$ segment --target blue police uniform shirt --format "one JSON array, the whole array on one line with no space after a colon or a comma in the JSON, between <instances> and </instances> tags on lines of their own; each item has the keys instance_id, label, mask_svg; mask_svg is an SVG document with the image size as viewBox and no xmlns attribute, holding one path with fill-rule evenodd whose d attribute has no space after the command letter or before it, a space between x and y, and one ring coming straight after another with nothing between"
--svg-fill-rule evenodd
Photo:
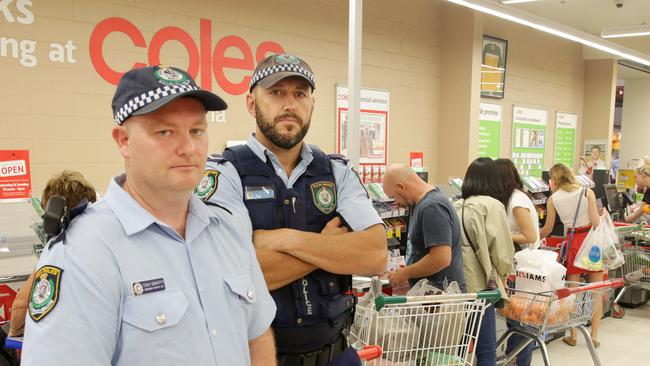
<instances>
[{"instance_id":1,"label":"blue police uniform shirt","mask_svg":"<svg viewBox=\"0 0 650 366\"><path fill-rule=\"evenodd\" d=\"M336 186L337 206L336 210L343 218L353 231L362 231L376 224L381 224L382 220L372 206L372 202L361 182L348 164L338 160L332 160L332 171ZM243 191L241 179L236 169L230 162L220 163L208 161L206 169L216 170L220 173L216 190L208 200L226 207L239 213L248 216L248 212L243 201ZM251 134L246 144L254 153L258 157L264 162L270 159L276 173L282 180L288 188L292 188L298 179L302 176L313 159L312 151L308 144L303 143L300 155L300 160L288 177L276 155L268 149ZM248 228L252 230L249 221Z\"/></svg>"},{"instance_id":2,"label":"blue police uniform shirt","mask_svg":"<svg viewBox=\"0 0 650 366\"><path fill-rule=\"evenodd\" d=\"M207 206L193 194L189 202L185 239L178 235L174 229L153 217L120 186L124 179L123 175L111 180L106 196L75 219L66 233L63 242L52 244L41 256L38 268L58 268L62 270L54 307L37 322L27 316L22 365L250 365L248 341L257 338L268 329L275 315L276 307L268 291L253 249L250 236L244 234L245 223L221 208Z\"/></svg>"}]
</instances>

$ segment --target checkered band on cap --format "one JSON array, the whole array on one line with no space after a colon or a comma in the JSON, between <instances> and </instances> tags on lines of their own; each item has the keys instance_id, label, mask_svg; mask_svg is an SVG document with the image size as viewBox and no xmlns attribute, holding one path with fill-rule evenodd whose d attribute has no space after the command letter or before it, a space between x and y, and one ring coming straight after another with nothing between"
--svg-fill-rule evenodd
<instances>
[{"instance_id":1,"label":"checkered band on cap","mask_svg":"<svg viewBox=\"0 0 650 366\"><path fill-rule=\"evenodd\" d=\"M308 70L300 65L290 64L278 64L262 69L258 70L253 76L249 84L249 89L251 89L256 83L265 78L273 74L280 72L295 72L300 74L310 80L312 84L315 84L314 74Z\"/></svg>"},{"instance_id":2,"label":"checkered band on cap","mask_svg":"<svg viewBox=\"0 0 650 366\"><path fill-rule=\"evenodd\" d=\"M167 96L189 91L200 90L199 86L195 86L190 83L190 84L183 85L179 84L165 85L154 90L151 90L133 98L123 105L115 115L114 120L115 124L120 125L134 112L159 99Z\"/></svg>"}]
</instances>

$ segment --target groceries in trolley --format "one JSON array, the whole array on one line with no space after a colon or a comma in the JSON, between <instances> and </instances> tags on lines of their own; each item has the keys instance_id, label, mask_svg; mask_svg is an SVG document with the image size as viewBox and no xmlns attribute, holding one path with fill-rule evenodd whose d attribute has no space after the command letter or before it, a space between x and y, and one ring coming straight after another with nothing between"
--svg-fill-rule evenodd
<instances>
[{"instance_id":1,"label":"groceries in trolley","mask_svg":"<svg viewBox=\"0 0 650 366\"><path fill-rule=\"evenodd\" d=\"M538 326L545 324L552 327L564 324L568 321L571 314L576 312L576 300L575 295L571 295L563 299L555 299L547 294L532 294L519 292L510 296L509 300L503 308L497 310L498 313L508 319L524 324Z\"/></svg>"},{"instance_id":2,"label":"groceries in trolley","mask_svg":"<svg viewBox=\"0 0 650 366\"><path fill-rule=\"evenodd\" d=\"M378 278L374 278L369 292L360 298L356 308L355 319L350 336L350 342L356 349L373 344L380 345L383 351L382 358L367 364L375 366L400 365L404 366L417 365L471 365L473 360L473 346L478 336L479 327L485 308L489 303L485 300L496 301L501 297L497 290L467 294L461 293L457 284L453 282L442 291L430 285L426 279L419 281L406 296L386 296L381 293L381 285Z\"/></svg>"},{"instance_id":3,"label":"groceries in trolley","mask_svg":"<svg viewBox=\"0 0 650 366\"><path fill-rule=\"evenodd\" d=\"M628 260L633 270L625 274L625 280L628 282L637 282L639 283L644 282L650 285L650 252L645 253L640 251L630 251L628 256Z\"/></svg>"},{"instance_id":4,"label":"groceries in trolley","mask_svg":"<svg viewBox=\"0 0 650 366\"><path fill-rule=\"evenodd\" d=\"M545 365L551 365L547 348L544 342L546 335L564 331L576 327L584 336L594 364L600 365L597 354L592 343L588 332L584 327L591 319L597 304L601 301L604 291L611 288L622 287L624 282L620 279L606 281L590 283L591 284L564 281L562 288L538 293L518 290L511 284L507 290L509 296L509 300L504 308L496 310L498 314L505 318L509 327L496 343L498 349L514 334L521 336L520 344L511 350L500 360L499 364L507 364L521 352L527 344L533 341L540 347ZM521 279L517 277L516 282Z\"/></svg>"},{"instance_id":5,"label":"groceries in trolley","mask_svg":"<svg viewBox=\"0 0 650 366\"><path fill-rule=\"evenodd\" d=\"M644 244L650 241L650 228L647 226L616 223L615 232L620 236L627 238L631 238L632 242L621 246L622 253L624 258L624 263L621 267L622 278L625 283L625 287L619 293L614 301L612 315L617 318L621 318L625 316L625 311L618 303L630 287L633 288L650 291L650 249Z\"/></svg>"}]
</instances>

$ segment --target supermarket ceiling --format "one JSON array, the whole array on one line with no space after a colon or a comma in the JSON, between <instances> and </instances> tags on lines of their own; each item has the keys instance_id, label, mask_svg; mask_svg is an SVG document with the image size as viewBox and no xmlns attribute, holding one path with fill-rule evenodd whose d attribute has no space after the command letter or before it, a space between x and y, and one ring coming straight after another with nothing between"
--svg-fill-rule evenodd
<instances>
[{"instance_id":1,"label":"supermarket ceiling","mask_svg":"<svg viewBox=\"0 0 650 366\"><path fill-rule=\"evenodd\" d=\"M537 16L590 34L600 38L603 30L615 28L637 28L644 29L650 32L650 0L527 0L529 1L512 4L503 4L505 6ZM615 43L646 55L650 59L650 34L642 36L618 38L608 38L607 41ZM650 78L650 67L631 68L620 66L619 71L619 79L645 79ZM504 3L508 0L491 0L496 3ZM598 58L599 51L592 54Z\"/></svg>"},{"instance_id":2,"label":"supermarket ceiling","mask_svg":"<svg viewBox=\"0 0 650 366\"><path fill-rule=\"evenodd\" d=\"M530 2L507 5L509 6L574 28L600 37L603 28L642 26L647 25L650 29L650 0L540 0ZM619 38L611 38L608 40L650 56L650 35L646 36ZM622 3L622 7L618 7L617 3Z\"/></svg>"}]
</instances>

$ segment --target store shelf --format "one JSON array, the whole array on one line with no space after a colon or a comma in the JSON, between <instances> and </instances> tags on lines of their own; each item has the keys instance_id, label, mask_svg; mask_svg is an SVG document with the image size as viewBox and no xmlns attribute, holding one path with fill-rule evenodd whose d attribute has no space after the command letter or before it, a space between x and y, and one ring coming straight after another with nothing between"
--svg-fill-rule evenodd
<instances>
[{"instance_id":1,"label":"store shelf","mask_svg":"<svg viewBox=\"0 0 650 366\"><path fill-rule=\"evenodd\" d=\"M546 182L539 178L530 176L526 176L522 178L525 189L532 194L548 192L550 189L549 185Z\"/></svg>"},{"instance_id":2,"label":"store shelf","mask_svg":"<svg viewBox=\"0 0 650 366\"><path fill-rule=\"evenodd\" d=\"M541 199L532 199L533 204L536 205L545 205L547 202L547 198L545 197Z\"/></svg>"},{"instance_id":3,"label":"store shelf","mask_svg":"<svg viewBox=\"0 0 650 366\"><path fill-rule=\"evenodd\" d=\"M373 206L379 215L383 219L398 218L407 216L408 212L407 208L395 202L373 202Z\"/></svg>"}]
</instances>

